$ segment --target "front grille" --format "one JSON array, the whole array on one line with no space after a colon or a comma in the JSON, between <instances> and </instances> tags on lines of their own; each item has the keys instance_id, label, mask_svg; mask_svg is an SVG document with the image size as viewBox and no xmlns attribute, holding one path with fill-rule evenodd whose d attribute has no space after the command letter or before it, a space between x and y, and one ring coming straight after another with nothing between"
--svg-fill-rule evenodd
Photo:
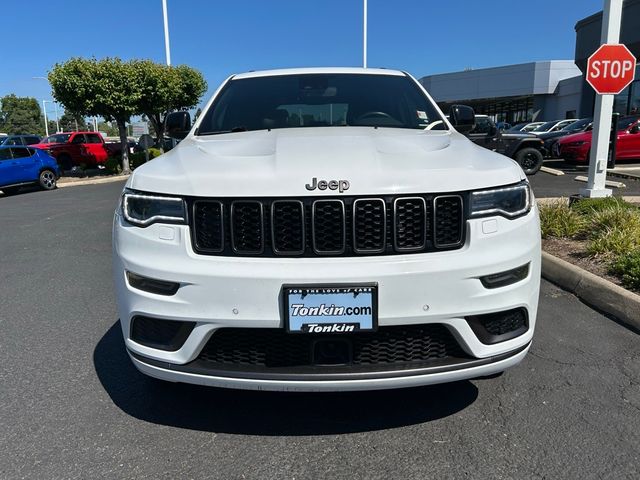
<instances>
[{"instance_id":1,"label":"front grille","mask_svg":"<svg viewBox=\"0 0 640 480\"><path fill-rule=\"evenodd\" d=\"M194 249L197 254L232 256L236 255L255 256L352 256L416 253L459 248L464 244L465 228L464 196L457 195L442 195L389 196L370 198L344 197L339 198L265 199L189 199L191 236Z\"/></svg>"},{"instance_id":2,"label":"front grille","mask_svg":"<svg viewBox=\"0 0 640 480\"><path fill-rule=\"evenodd\" d=\"M328 336L309 334L291 335L280 329L222 328L214 333L196 360L200 367L205 366L212 370L241 369L249 372L254 366L258 369L271 368L297 368L314 366L314 345ZM329 341L348 342L351 354L349 364L342 368L359 367L392 367L402 365L407 368L435 361L467 357L447 328L439 324L381 327L375 332L363 332L329 337Z\"/></svg>"}]
</instances>

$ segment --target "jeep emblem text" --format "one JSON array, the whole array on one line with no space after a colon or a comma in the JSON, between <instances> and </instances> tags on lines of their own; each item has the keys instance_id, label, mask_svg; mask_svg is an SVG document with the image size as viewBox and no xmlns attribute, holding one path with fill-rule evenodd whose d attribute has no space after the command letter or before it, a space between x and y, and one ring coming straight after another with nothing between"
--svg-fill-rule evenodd
<instances>
[{"instance_id":1,"label":"jeep emblem text","mask_svg":"<svg viewBox=\"0 0 640 480\"><path fill-rule=\"evenodd\" d=\"M350 182L346 180L328 180L330 181L322 180L318 181L317 177L314 177L311 183L305 185L305 188L310 191L317 189L322 190L326 190L327 188L331 190L337 190L341 193L349 189L350 187Z\"/></svg>"}]
</instances>

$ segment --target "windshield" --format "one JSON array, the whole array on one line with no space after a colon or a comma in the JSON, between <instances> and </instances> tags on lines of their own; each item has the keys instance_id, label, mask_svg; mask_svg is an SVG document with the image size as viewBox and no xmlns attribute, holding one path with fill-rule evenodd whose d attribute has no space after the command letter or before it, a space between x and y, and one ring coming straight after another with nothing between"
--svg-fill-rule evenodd
<instances>
[{"instance_id":1,"label":"windshield","mask_svg":"<svg viewBox=\"0 0 640 480\"><path fill-rule=\"evenodd\" d=\"M546 122L540 125L533 130L534 131L546 131L550 129L559 122L557 121L549 121L551 122Z\"/></svg>"},{"instance_id":2,"label":"windshield","mask_svg":"<svg viewBox=\"0 0 640 480\"><path fill-rule=\"evenodd\" d=\"M271 129L309 127L360 126L417 129L448 129L434 106L412 80L405 76L365 74L299 74L293 75L271 76L231 80L224 88L214 103L205 114L196 134L201 135Z\"/></svg>"},{"instance_id":3,"label":"windshield","mask_svg":"<svg viewBox=\"0 0 640 480\"><path fill-rule=\"evenodd\" d=\"M522 130L527 124L528 123L520 123L511 127L508 131L511 132L517 132Z\"/></svg>"},{"instance_id":4,"label":"windshield","mask_svg":"<svg viewBox=\"0 0 640 480\"><path fill-rule=\"evenodd\" d=\"M640 117L635 116L631 116L629 117L623 117L619 119L617 125L617 129L618 131L625 130L632 124L636 122Z\"/></svg>"},{"instance_id":5,"label":"windshield","mask_svg":"<svg viewBox=\"0 0 640 480\"><path fill-rule=\"evenodd\" d=\"M43 143L66 143L70 137L72 135L68 134L56 134L45 138L42 142Z\"/></svg>"},{"instance_id":6,"label":"windshield","mask_svg":"<svg viewBox=\"0 0 640 480\"><path fill-rule=\"evenodd\" d=\"M592 118L584 118L586 119L581 119L574 122L562 128L563 131L582 131L586 126L592 122Z\"/></svg>"}]
</instances>

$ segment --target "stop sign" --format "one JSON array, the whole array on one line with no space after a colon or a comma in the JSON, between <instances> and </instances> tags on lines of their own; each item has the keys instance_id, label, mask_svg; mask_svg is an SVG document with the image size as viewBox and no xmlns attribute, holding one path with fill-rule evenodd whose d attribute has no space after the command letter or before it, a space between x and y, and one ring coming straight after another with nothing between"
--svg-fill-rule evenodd
<instances>
[{"instance_id":1,"label":"stop sign","mask_svg":"<svg viewBox=\"0 0 640 480\"><path fill-rule=\"evenodd\" d=\"M624 44L604 44L597 49L588 59L586 78L587 82L600 94L618 94L628 85L633 81L635 72L636 59Z\"/></svg>"}]
</instances>

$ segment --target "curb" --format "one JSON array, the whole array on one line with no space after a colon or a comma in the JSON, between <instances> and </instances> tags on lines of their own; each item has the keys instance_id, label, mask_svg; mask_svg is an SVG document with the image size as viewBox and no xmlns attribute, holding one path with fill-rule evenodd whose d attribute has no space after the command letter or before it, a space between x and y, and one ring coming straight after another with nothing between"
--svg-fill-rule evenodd
<instances>
[{"instance_id":1,"label":"curb","mask_svg":"<svg viewBox=\"0 0 640 480\"><path fill-rule=\"evenodd\" d=\"M636 180L636 181L640 180L640 175L636 174L627 173L619 172L608 170L607 172L607 176L611 176L625 179Z\"/></svg>"},{"instance_id":2,"label":"curb","mask_svg":"<svg viewBox=\"0 0 640 480\"><path fill-rule=\"evenodd\" d=\"M550 168L551 167L541 166L540 171L556 176L560 176L565 175L565 172L561 170Z\"/></svg>"},{"instance_id":3,"label":"curb","mask_svg":"<svg viewBox=\"0 0 640 480\"><path fill-rule=\"evenodd\" d=\"M581 299L584 303L616 318L624 324L640 331L640 296L596 275L548 253L542 251L542 277L556 284Z\"/></svg>"},{"instance_id":4,"label":"curb","mask_svg":"<svg viewBox=\"0 0 640 480\"><path fill-rule=\"evenodd\" d=\"M64 188L76 186L89 185L96 184L109 183L128 179L129 175L116 175L111 177L91 179L76 181L60 183L56 184L58 188Z\"/></svg>"}]
</instances>

